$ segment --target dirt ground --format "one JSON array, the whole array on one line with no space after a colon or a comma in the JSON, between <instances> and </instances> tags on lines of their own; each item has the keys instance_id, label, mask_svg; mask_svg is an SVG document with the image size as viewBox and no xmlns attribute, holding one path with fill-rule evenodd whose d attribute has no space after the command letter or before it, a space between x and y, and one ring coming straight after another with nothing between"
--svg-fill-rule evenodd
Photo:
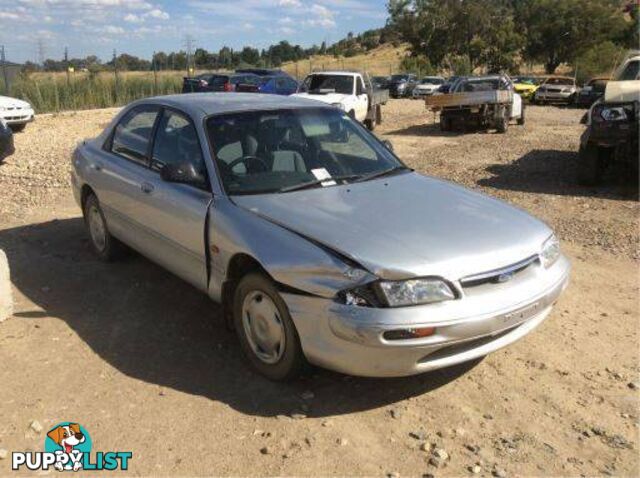
<instances>
[{"instance_id":1,"label":"dirt ground","mask_svg":"<svg viewBox=\"0 0 640 478\"><path fill-rule=\"evenodd\" d=\"M78 421L90 432L94 451L133 451L130 472L135 475L296 475L439 476L600 475L639 476L639 393L638 193L612 180L600 188L581 188L574 183L582 110L530 107L526 127L512 126L506 135L479 132L441 133L420 101L397 100L384 107L385 122L376 133L392 141L399 156L418 171L451 180L511 202L546 220L557 232L573 264L572 282L549 318L539 329L514 345L472 364L411 378L387 380L359 379L319 370L293 384L273 384L255 375L244 364L234 336L224 328L218 307L189 286L138 255L112 265L101 264L91 255L79 213L67 184L71 150L79 140L97 134L112 117L114 109L40 118L16 138L17 153L0 166L0 246L9 257L16 303L14 316L0 325L0 448L10 455L0 461L0 474L9 476L11 451L42 450L45 432L60 421ZM442 460L433 459L435 446Z\"/></svg>"}]
</instances>

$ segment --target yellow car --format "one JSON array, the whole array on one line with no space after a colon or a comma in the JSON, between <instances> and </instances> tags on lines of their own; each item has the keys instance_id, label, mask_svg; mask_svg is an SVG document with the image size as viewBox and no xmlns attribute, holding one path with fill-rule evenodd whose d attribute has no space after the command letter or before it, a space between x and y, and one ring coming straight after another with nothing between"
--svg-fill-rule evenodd
<instances>
[{"instance_id":1,"label":"yellow car","mask_svg":"<svg viewBox=\"0 0 640 478\"><path fill-rule=\"evenodd\" d=\"M539 79L534 77L527 77L521 76L519 77L515 77L512 79L514 84L514 88L515 92L521 96L523 100L527 101L531 101L533 99L535 92L538 88L540 83Z\"/></svg>"}]
</instances>

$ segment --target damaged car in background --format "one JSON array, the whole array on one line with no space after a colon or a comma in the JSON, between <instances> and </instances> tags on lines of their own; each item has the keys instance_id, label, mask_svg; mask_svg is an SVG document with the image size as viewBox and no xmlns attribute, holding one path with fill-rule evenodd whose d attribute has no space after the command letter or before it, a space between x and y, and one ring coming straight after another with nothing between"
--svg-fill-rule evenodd
<instances>
[{"instance_id":1,"label":"damaged car in background","mask_svg":"<svg viewBox=\"0 0 640 478\"><path fill-rule=\"evenodd\" d=\"M143 99L124 108L98 138L80 144L73 154L72 188L84 215L91 246L100 259L114 260L124 243L190 283L223 305L224 315L235 330L242 350L253 368L272 380L285 380L298 376L307 362L348 374L379 377L412 375L476 359L521 339L544 321L567 284L570 267L551 228L516 207L445 181L419 174L404 165L387 144L382 142L341 109L307 99L236 93L204 95L182 95Z\"/></svg>"}]
</instances>

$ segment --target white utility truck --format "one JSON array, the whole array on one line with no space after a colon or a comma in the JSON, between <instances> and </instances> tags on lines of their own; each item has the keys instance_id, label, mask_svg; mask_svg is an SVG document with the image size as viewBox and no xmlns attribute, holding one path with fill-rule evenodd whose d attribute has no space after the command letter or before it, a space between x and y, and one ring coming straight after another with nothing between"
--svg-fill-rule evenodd
<instances>
[{"instance_id":1,"label":"white utility truck","mask_svg":"<svg viewBox=\"0 0 640 478\"><path fill-rule=\"evenodd\" d=\"M382 122L381 106L387 103L389 96L388 90L377 89L373 87L368 74L354 71L328 71L310 73L303 82L298 93L293 96L314 99L335 106L345 111L353 118L362 123L370 130L374 130L377 124Z\"/></svg>"}]
</instances>

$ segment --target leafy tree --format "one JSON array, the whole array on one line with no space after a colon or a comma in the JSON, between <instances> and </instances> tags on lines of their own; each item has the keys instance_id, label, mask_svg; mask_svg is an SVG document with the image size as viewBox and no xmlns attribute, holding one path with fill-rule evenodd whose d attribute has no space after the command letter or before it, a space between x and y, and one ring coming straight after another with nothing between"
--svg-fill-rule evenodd
<instances>
[{"instance_id":1,"label":"leafy tree","mask_svg":"<svg viewBox=\"0 0 640 478\"><path fill-rule=\"evenodd\" d=\"M609 77L624 55L624 48L610 41L606 41L596 45L585 51L575 60L576 75L579 82L583 82L597 76Z\"/></svg>"},{"instance_id":2,"label":"leafy tree","mask_svg":"<svg viewBox=\"0 0 640 478\"><path fill-rule=\"evenodd\" d=\"M573 62L581 53L606 40L622 36L627 24L621 12L619 0L514 0L519 25L526 34L526 43L524 51L524 59L531 61L540 61L544 63L547 73L553 73L560 64Z\"/></svg>"}]
</instances>

